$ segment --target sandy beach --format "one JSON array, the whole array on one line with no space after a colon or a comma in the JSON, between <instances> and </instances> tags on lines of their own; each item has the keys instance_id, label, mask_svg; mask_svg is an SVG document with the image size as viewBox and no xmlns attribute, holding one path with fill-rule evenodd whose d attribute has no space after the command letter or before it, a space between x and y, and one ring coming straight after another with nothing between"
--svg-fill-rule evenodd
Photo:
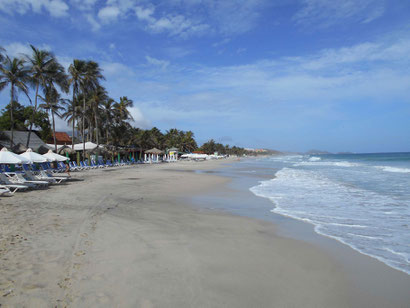
<instances>
[{"instance_id":1,"label":"sandy beach","mask_svg":"<svg viewBox=\"0 0 410 308\"><path fill-rule=\"evenodd\" d=\"M274 223L230 214L215 210L208 210L191 204L190 197L213 192L233 194L226 185L231 179L206 172L199 173L194 170L211 170L224 166L225 161L183 162L171 164L133 166L73 173L73 177L79 180L45 190L18 193L13 198L0 198L0 303L2 307L408 307L410 303L410 280L408 276L366 256L353 257L356 271L350 271L333 255L318 245L279 235ZM365 271L370 267L361 267L360 262L372 262L372 274ZM367 287L375 277L381 281L371 289ZM386 281L386 288L382 288L382 281Z\"/></svg>"}]
</instances>

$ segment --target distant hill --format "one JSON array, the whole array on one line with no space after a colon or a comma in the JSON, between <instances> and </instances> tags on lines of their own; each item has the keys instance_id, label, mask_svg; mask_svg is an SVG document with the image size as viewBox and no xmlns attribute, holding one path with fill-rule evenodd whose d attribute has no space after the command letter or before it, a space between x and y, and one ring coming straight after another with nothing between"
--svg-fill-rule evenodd
<instances>
[{"instance_id":1,"label":"distant hill","mask_svg":"<svg viewBox=\"0 0 410 308\"><path fill-rule=\"evenodd\" d=\"M320 150L312 149L314 150L310 150L305 153L305 154L310 155L315 155L328 154L332 154L331 152Z\"/></svg>"}]
</instances>

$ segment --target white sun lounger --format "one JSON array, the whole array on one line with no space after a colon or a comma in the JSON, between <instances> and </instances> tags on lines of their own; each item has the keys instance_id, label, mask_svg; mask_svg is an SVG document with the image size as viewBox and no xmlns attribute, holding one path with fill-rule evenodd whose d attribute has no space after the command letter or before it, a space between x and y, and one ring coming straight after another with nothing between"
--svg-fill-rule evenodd
<instances>
[{"instance_id":1,"label":"white sun lounger","mask_svg":"<svg viewBox=\"0 0 410 308\"><path fill-rule=\"evenodd\" d=\"M14 194L14 192L11 192L10 189L2 185L0 185L0 196L8 196L6 197L13 196Z\"/></svg>"},{"instance_id":2,"label":"white sun lounger","mask_svg":"<svg viewBox=\"0 0 410 308\"><path fill-rule=\"evenodd\" d=\"M36 181L28 180L24 177L22 173L15 173L7 172L3 174L5 174L9 177L12 182L30 186L30 184L34 184L35 186L35 188L47 188L49 184L49 182L45 181Z\"/></svg>"}]
</instances>

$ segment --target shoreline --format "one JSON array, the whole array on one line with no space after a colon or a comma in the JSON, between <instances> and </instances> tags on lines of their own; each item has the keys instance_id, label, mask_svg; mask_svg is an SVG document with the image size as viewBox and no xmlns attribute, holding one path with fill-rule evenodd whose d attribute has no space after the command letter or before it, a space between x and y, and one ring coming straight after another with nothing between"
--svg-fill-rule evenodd
<instances>
[{"instance_id":1,"label":"shoreline","mask_svg":"<svg viewBox=\"0 0 410 308\"><path fill-rule=\"evenodd\" d=\"M322 233L316 232L314 224L274 212L273 209L275 205L267 198L256 195L250 189L261 181L270 180L276 177L274 175L256 174L249 174L245 183L243 179L238 180L238 168L232 165L230 170L224 169L216 174L229 178L233 181L228 185L230 190L230 195L222 197L214 193L212 197L206 196L196 197L194 203L203 207L204 200L211 200L216 204L224 202L229 198L234 200L237 203L236 208L214 207L210 209L259 220L267 221L275 225L276 229L276 234L282 237L299 240L311 244L332 256L344 269L354 284L368 292L376 294L384 294L392 299L396 296L401 296L406 295L407 291L410 287L410 275L403 271L395 268L387 264L375 257L364 253L337 239ZM399 288L396 290L389 290L386 294L384 289L389 283ZM260 215L260 211L249 211L249 203L255 208L264 211L264 215ZM242 208L239 204L242 203L247 204ZM410 303L410 296L406 296L408 302ZM241 168L241 173L246 169ZM383 276L383 280L379 279Z\"/></svg>"},{"instance_id":2,"label":"shoreline","mask_svg":"<svg viewBox=\"0 0 410 308\"><path fill-rule=\"evenodd\" d=\"M22 193L3 201L1 220L2 229L0 280L0 303L11 305L105 306L109 305L151 307L200 307L219 306L238 307L261 306L348 307L358 306L381 307L387 304L391 307L405 306L409 299L398 291L395 298L386 298L365 288L367 282L358 278L354 287L350 285L355 274L350 272L342 262L320 245L281 234L284 225L198 207L190 198L205 194L211 197L215 194L224 195L228 201L237 192L230 186L231 180L211 171L228 169L223 164L230 161L190 162L89 171L84 174L84 181L53 187L47 191ZM387 281L394 276L376 266L378 272ZM356 284L364 284L360 290L356 290ZM249 192L255 198L269 202ZM390 281L390 285L395 285L398 281Z\"/></svg>"}]
</instances>

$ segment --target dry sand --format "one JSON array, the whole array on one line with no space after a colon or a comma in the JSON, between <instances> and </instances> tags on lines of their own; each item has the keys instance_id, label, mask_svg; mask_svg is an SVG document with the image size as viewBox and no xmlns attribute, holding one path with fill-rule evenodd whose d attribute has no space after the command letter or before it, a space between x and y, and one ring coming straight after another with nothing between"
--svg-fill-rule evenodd
<instances>
[{"instance_id":1,"label":"dry sand","mask_svg":"<svg viewBox=\"0 0 410 308\"><path fill-rule=\"evenodd\" d=\"M187 196L223 188L229 179L210 174L200 174L190 171L215 168L221 162L207 162L146 165L90 171L72 175L85 181L50 187L47 191L34 191L16 194L13 198L0 198L0 307L257 307L406 307L405 298L394 302L388 301L381 296L372 296L351 285L351 280L332 256L316 246L300 241L278 236L272 223L197 208L187 203Z\"/></svg>"}]
</instances>

